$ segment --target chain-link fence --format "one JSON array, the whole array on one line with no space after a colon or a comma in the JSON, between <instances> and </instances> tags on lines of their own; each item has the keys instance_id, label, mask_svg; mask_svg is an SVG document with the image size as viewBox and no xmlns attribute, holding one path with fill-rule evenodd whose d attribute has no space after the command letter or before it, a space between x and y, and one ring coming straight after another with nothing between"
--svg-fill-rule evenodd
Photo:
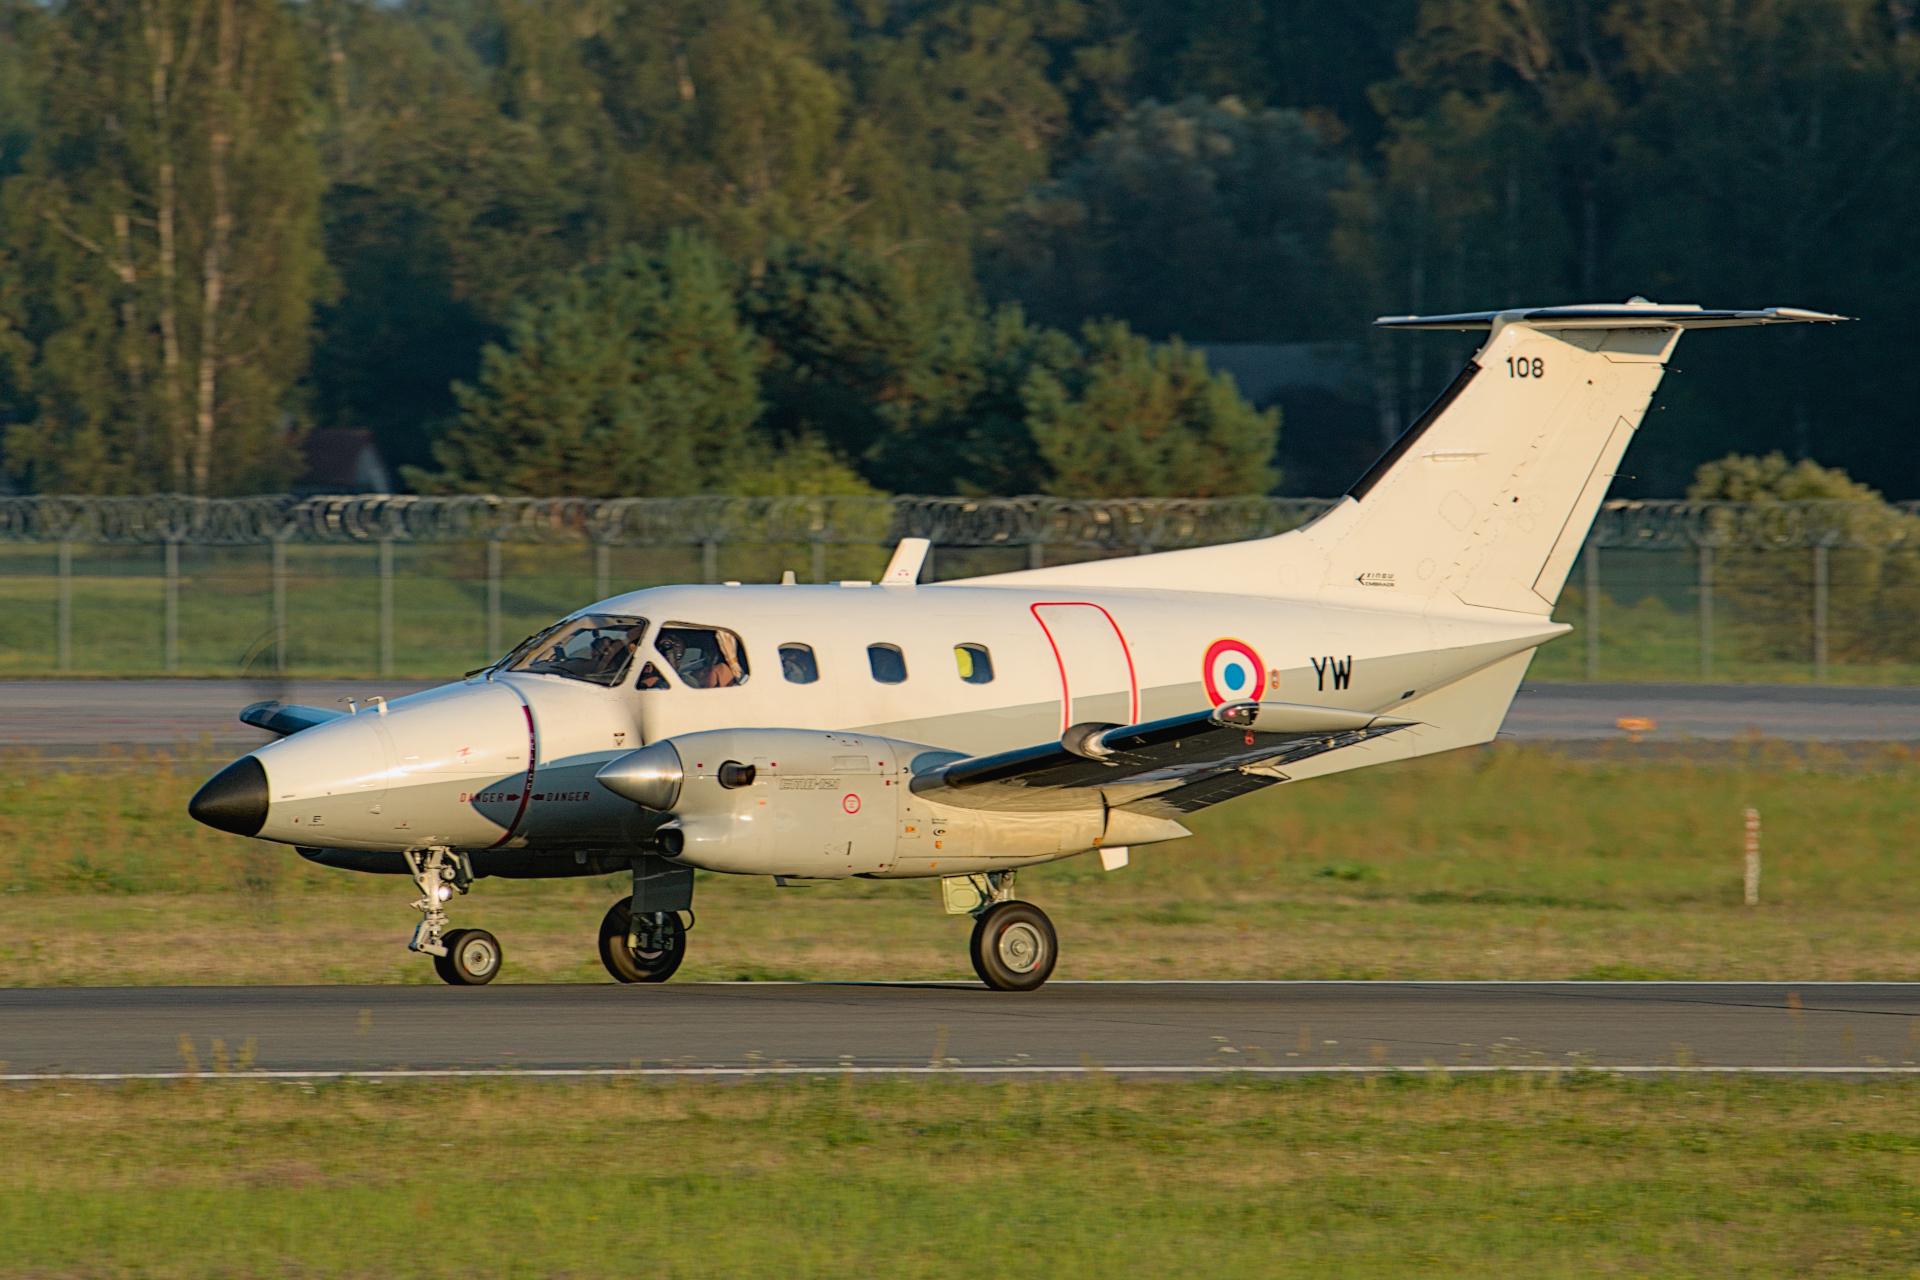
<instances>
[{"instance_id":1,"label":"chain-link fence","mask_svg":"<svg viewBox=\"0 0 1920 1280\"><path fill-rule=\"evenodd\" d=\"M776 581L787 568L808 581L876 578L899 537L926 536L935 544L923 581L1241 540L1293 529L1332 504L1322 499L782 498L625 499L270 495L237 499L0 497L0 675L454 675L496 657L512 641L592 599L670 581ZM1709 678L1920 682L1920 513L1913 504L1611 502L1604 507L1558 610L1577 633L1544 649L1534 674L1569 679Z\"/></svg>"}]
</instances>

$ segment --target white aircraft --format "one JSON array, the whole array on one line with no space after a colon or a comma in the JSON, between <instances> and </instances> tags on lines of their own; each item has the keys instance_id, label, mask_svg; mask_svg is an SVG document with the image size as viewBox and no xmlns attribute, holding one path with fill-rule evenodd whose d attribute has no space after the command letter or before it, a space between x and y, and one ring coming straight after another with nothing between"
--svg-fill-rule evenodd
<instances>
[{"instance_id":1,"label":"white aircraft","mask_svg":"<svg viewBox=\"0 0 1920 1280\"><path fill-rule=\"evenodd\" d=\"M1042 910L1012 897L1016 869L1096 851L1109 871L1126 865L1130 848L1185 837L1185 814L1276 784L1491 741L1538 646L1570 630L1549 615L1682 330L1845 319L1807 310L1715 311L1633 302L1380 320L1384 328L1488 330L1486 342L1446 390L1335 507L1300 530L1240 543L917 586L925 541L903 540L878 584L673 586L620 594L567 617L460 683L346 712L263 702L240 718L284 736L227 766L191 800L192 817L225 831L287 843L323 866L411 875L423 916L410 940L451 984L486 984L501 970L502 947L486 930L450 930L446 903L480 878L596 875L631 869L633 893L606 913L598 945L607 970L621 982L665 981L682 962L695 869L789 880L940 878L947 911L974 915L971 961L988 987L1032 991L1054 970L1057 936Z\"/></svg>"}]
</instances>

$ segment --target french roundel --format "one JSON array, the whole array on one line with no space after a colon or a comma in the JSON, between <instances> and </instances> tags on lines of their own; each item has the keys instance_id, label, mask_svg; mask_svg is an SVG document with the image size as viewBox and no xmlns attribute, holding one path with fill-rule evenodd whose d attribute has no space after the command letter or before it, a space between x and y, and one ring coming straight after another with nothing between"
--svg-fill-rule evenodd
<instances>
[{"instance_id":1,"label":"french roundel","mask_svg":"<svg viewBox=\"0 0 1920 1280\"><path fill-rule=\"evenodd\" d=\"M1246 643L1236 639L1225 638L1215 641L1206 652L1203 664L1205 689L1211 703L1217 707L1225 702L1256 700L1260 697L1264 676L1264 667L1258 654Z\"/></svg>"}]
</instances>

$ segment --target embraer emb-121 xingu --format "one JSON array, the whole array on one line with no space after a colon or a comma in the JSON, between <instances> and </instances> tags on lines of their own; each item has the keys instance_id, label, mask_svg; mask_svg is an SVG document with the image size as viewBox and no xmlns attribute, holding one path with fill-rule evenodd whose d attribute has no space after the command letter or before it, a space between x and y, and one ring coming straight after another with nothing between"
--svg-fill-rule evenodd
<instances>
[{"instance_id":1,"label":"embraer emb-121 xingu","mask_svg":"<svg viewBox=\"0 0 1920 1280\"><path fill-rule=\"evenodd\" d=\"M983 982L1006 991L1038 988L1055 967L1057 936L1044 913L1012 896L1016 869L1092 852L1117 869L1133 848L1186 836L1186 814L1276 784L1490 741L1537 647L1570 629L1550 619L1556 598L1682 330L1843 319L1801 310L1719 311L1631 302L1380 320L1386 328L1488 330L1485 343L1448 388L1338 504L1302 529L1253 541L918 586L924 541L904 540L879 584L663 587L614 596L566 618L462 682L348 713L267 702L241 718L284 736L229 765L194 796L191 815L214 828L289 844L323 866L411 875L423 916L410 941L452 983L486 983L500 971L501 944L485 930L449 930L447 901L485 876L561 877L631 870L632 891L600 925L604 965L621 982L663 981L681 964L696 869L791 880L940 878L948 911L973 914L972 961Z\"/></svg>"}]
</instances>

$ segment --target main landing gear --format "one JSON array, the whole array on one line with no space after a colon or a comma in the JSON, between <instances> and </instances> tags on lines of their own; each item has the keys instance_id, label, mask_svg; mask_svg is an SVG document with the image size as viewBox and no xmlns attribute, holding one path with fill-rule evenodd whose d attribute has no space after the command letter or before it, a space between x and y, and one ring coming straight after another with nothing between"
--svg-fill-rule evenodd
<instances>
[{"instance_id":1,"label":"main landing gear","mask_svg":"<svg viewBox=\"0 0 1920 1280\"><path fill-rule=\"evenodd\" d=\"M617 982L630 983L663 983L677 971L685 957L687 924L682 921L682 912L690 922L694 873L691 867L679 866L662 857L645 855L632 859L632 895L614 904L603 919L599 933L599 952L604 965Z\"/></svg>"},{"instance_id":2,"label":"main landing gear","mask_svg":"<svg viewBox=\"0 0 1920 1280\"><path fill-rule=\"evenodd\" d=\"M633 898L629 896L612 905L603 919L599 933L599 952L605 968L618 981L624 983L665 982L680 966L685 956L686 933L678 912L663 911L643 912L637 920L632 913Z\"/></svg>"},{"instance_id":3,"label":"main landing gear","mask_svg":"<svg viewBox=\"0 0 1920 1280\"><path fill-rule=\"evenodd\" d=\"M1004 991L1033 991L1043 985L1051 975L1058 957L1058 939L1048 916L1034 904L1012 899L1013 871L967 877L962 881L977 893L977 903L968 909L975 919L969 951L975 972L988 987ZM955 896L949 891L950 904Z\"/></svg>"},{"instance_id":4,"label":"main landing gear","mask_svg":"<svg viewBox=\"0 0 1920 1280\"><path fill-rule=\"evenodd\" d=\"M449 919L444 904L456 893L467 894L473 879L470 858L441 846L421 851L404 853L409 869L422 897L410 905L424 915L409 943L409 949L432 956L435 969L444 982L454 985L486 985L498 975L504 958L498 940L486 930L448 930Z\"/></svg>"}]
</instances>

